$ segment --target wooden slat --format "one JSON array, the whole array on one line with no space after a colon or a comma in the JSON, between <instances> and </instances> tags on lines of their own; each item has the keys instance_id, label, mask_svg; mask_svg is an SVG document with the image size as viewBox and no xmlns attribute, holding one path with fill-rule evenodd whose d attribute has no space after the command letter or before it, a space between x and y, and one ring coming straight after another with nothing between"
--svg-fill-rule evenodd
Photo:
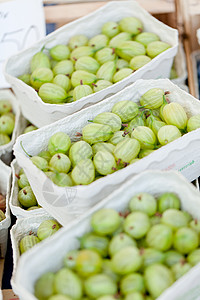
<instances>
[{"instance_id":1,"label":"wooden slat","mask_svg":"<svg viewBox=\"0 0 200 300\"><path fill-rule=\"evenodd\" d=\"M45 18L47 23L56 23L58 22L63 23L63 22L67 23L71 21L81 17L99 8L104 5L105 5L105 2L97 2L95 3L85 3L73 4L63 5L49 6L45 7Z\"/></svg>"},{"instance_id":2,"label":"wooden slat","mask_svg":"<svg viewBox=\"0 0 200 300\"><path fill-rule=\"evenodd\" d=\"M175 0L175 4L176 8L175 6L176 15L177 27L179 34L179 38L182 43L183 35L185 30L184 26L183 9L182 4L181 6L181 1L177 0Z\"/></svg>"},{"instance_id":3,"label":"wooden slat","mask_svg":"<svg viewBox=\"0 0 200 300\"><path fill-rule=\"evenodd\" d=\"M173 13L161 14L152 14L153 16L165 24L169 25L170 27L177 28L177 24L176 15L173 11Z\"/></svg>"},{"instance_id":4,"label":"wooden slat","mask_svg":"<svg viewBox=\"0 0 200 300\"><path fill-rule=\"evenodd\" d=\"M65 1L58 1L58 2L63 4L51 6L46 6L45 9L45 14L46 22L49 23L67 23L71 21L86 15L87 14L94 11L107 3L106 1L102 1L94 2L95 1L87 2L68 3ZM175 11L175 7L173 2L169 2L162 0L151 0L153 1L145 0L138 0L139 4L148 11L153 14L172 13ZM47 0L49 1L51 2L51 0ZM55 3L55 1L52 1L53 2Z\"/></svg>"},{"instance_id":5,"label":"wooden slat","mask_svg":"<svg viewBox=\"0 0 200 300\"><path fill-rule=\"evenodd\" d=\"M2 282L4 267L4 259L0 259L0 289L1 287Z\"/></svg>"},{"instance_id":6,"label":"wooden slat","mask_svg":"<svg viewBox=\"0 0 200 300\"><path fill-rule=\"evenodd\" d=\"M189 11L190 15L199 15L200 13L200 1L198 0L188 0L189 2L188 1L189 5Z\"/></svg>"},{"instance_id":7,"label":"wooden slat","mask_svg":"<svg viewBox=\"0 0 200 300\"><path fill-rule=\"evenodd\" d=\"M151 0L137 0L138 3L144 8L148 11L152 13L169 13L174 12L174 0ZM92 4L96 4L94 0L87 0L87 1L83 0L43 0L44 4L68 4L66 5L77 3L83 3L87 4L88 1L91 5ZM97 2L108 2L110 1L100 0Z\"/></svg>"},{"instance_id":8,"label":"wooden slat","mask_svg":"<svg viewBox=\"0 0 200 300\"><path fill-rule=\"evenodd\" d=\"M200 45L199 45L197 40L196 33L197 29L200 28L200 1L198 0L186 0L188 1L182 0L175 0L176 3L178 7L177 8L177 12L180 12L177 16L177 28L179 32L180 35L182 35L184 31L185 35L186 34L190 41L189 41L191 49L192 52L196 50L200 49ZM181 16L182 20L179 20ZM185 28L183 27L186 26Z\"/></svg>"},{"instance_id":9,"label":"wooden slat","mask_svg":"<svg viewBox=\"0 0 200 300\"><path fill-rule=\"evenodd\" d=\"M191 21L192 20L191 15L187 12L191 10L190 9L192 1L184 0L180 0L183 8L182 14L183 16L185 33L184 44L186 55L187 64L188 74L188 84L190 92L193 96L197 96L196 95L195 85L194 76L193 66L191 58L192 47L191 49L192 40L194 39L194 35L192 34L194 29L193 29ZM195 37L196 39L196 35L195 33Z\"/></svg>"},{"instance_id":10,"label":"wooden slat","mask_svg":"<svg viewBox=\"0 0 200 300\"><path fill-rule=\"evenodd\" d=\"M190 24L191 24L190 28L191 30L189 34L190 34L190 42L191 50L194 51L200 49L200 47L197 40L196 33L197 29L200 28L200 1L198 0L189 0L188 4L189 8L188 10L189 12L188 16L190 17Z\"/></svg>"},{"instance_id":11,"label":"wooden slat","mask_svg":"<svg viewBox=\"0 0 200 300\"><path fill-rule=\"evenodd\" d=\"M43 0L43 3L46 4L57 4L55 5L68 4L66 5L71 4L73 4L78 3L76 4L90 2L90 3L93 2L97 2L97 0ZM109 0L98 0L98 2L109 2Z\"/></svg>"},{"instance_id":12,"label":"wooden slat","mask_svg":"<svg viewBox=\"0 0 200 300\"><path fill-rule=\"evenodd\" d=\"M186 55L187 70L188 74L188 83L190 94L191 94L195 97L197 96L196 93L195 85L194 76L193 66L191 58L191 47L188 39L184 39L183 43Z\"/></svg>"},{"instance_id":13,"label":"wooden slat","mask_svg":"<svg viewBox=\"0 0 200 300\"><path fill-rule=\"evenodd\" d=\"M194 96L196 96L196 92L195 88L194 77L193 66L191 56L192 49L191 46L193 38L194 38L193 31L194 30L192 26L191 17L190 13L188 13L190 10L190 6L191 2L187 0L176 0L176 2L177 12L179 9L180 13L180 19L178 16L178 28L180 32L182 38L185 51L186 55L186 59L188 75L188 84L190 93Z\"/></svg>"}]
</instances>

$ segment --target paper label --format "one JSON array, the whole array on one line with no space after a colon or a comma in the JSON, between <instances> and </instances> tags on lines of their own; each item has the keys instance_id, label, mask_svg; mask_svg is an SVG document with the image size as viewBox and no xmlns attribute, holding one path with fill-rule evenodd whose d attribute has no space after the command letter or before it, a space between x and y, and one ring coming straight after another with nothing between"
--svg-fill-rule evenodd
<instances>
[{"instance_id":1,"label":"paper label","mask_svg":"<svg viewBox=\"0 0 200 300\"><path fill-rule=\"evenodd\" d=\"M3 75L3 66L5 61L8 57L13 55L22 50L29 47L37 41L45 36L46 29L45 28L45 21L42 0L13 0L6 2L0 3L0 88L6 88L10 86L6 81Z\"/></svg>"}]
</instances>

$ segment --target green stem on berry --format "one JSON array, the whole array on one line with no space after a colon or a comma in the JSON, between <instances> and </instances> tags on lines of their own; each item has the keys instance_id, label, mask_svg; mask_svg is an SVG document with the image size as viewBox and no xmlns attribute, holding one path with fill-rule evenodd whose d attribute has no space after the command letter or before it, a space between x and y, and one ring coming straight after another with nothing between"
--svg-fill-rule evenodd
<instances>
[{"instance_id":1,"label":"green stem on berry","mask_svg":"<svg viewBox=\"0 0 200 300\"><path fill-rule=\"evenodd\" d=\"M28 153L25 149L22 144L22 140L20 143L20 145L21 147L27 156L32 157L32 155L28 154Z\"/></svg>"}]
</instances>

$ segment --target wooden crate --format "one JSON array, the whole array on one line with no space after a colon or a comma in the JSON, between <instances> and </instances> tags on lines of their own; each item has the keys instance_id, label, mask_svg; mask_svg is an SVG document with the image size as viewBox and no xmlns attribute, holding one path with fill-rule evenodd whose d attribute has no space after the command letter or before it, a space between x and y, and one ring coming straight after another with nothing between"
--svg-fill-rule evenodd
<instances>
[{"instance_id":1,"label":"wooden crate","mask_svg":"<svg viewBox=\"0 0 200 300\"><path fill-rule=\"evenodd\" d=\"M188 83L189 89L191 94L196 97L198 96L196 90L195 83L197 82L197 78L195 77L196 69L195 71L196 66L192 62L192 58L191 54L196 50L200 50L200 47L197 40L196 32L198 28L200 28L200 0L176 0L177 11L181 12L177 16L177 27L181 36L184 46L186 55L188 74Z\"/></svg>"}]
</instances>

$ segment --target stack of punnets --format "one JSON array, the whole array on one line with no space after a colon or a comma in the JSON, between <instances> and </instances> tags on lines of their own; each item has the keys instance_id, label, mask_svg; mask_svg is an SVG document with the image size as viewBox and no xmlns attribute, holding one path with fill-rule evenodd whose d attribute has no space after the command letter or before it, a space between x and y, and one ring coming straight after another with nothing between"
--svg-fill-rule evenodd
<instances>
[{"instance_id":1,"label":"stack of punnets","mask_svg":"<svg viewBox=\"0 0 200 300\"><path fill-rule=\"evenodd\" d=\"M1 106L0 113L0 117L2 112L4 115L4 110L2 106L6 105L3 100L9 101L8 113L12 112L12 118L14 118L14 122L12 119L12 124L8 126L11 127L9 134L10 135L4 134L4 133L1 128L0 143L0 159L4 161L4 162L8 164L11 162L12 158L12 149L16 139L22 132L25 120L24 119L21 114L19 103L16 100L16 98L14 94L9 90L1 90L0 93L0 104ZM7 113L5 109L5 114ZM2 140L5 139L5 142Z\"/></svg>"},{"instance_id":2,"label":"stack of punnets","mask_svg":"<svg viewBox=\"0 0 200 300\"><path fill-rule=\"evenodd\" d=\"M10 225L10 214L9 201L11 185L11 168L6 165L0 160L0 179L1 177L0 184L0 214L1 212L0 218L1 222L0 223L0 257L5 257L7 246L8 229Z\"/></svg>"},{"instance_id":3,"label":"stack of punnets","mask_svg":"<svg viewBox=\"0 0 200 300\"><path fill-rule=\"evenodd\" d=\"M181 299L186 299L189 294L195 296L198 291L197 278L199 274L198 256L193 264L186 258L198 247L199 243L190 251L181 254L179 275L171 267L164 265L164 258L176 242L174 236L170 241L170 247L161 249L163 260L154 260L164 279L160 283L160 289L154 289L154 283L146 280L147 269L141 266L124 272L118 271L112 266L108 275L102 265L101 260L113 260L107 248L113 234L128 234L128 238L135 246L130 249L137 252L136 264L143 259L141 252L147 248L157 251L156 246L144 242L153 227L164 222L158 206L152 214L143 216L149 225L146 234L134 241L133 236L122 227L104 234L100 232L94 238L99 238L107 244L103 258L99 257L98 247L90 245L90 239L87 246L99 260L98 270L86 276L80 273L82 284L76 274L77 266L67 270L69 277L64 277L52 283L52 279L63 266L63 259L69 250L84 248L81 237L94 229L90 222L94 214L103 209L113 209L117 218L124 222L134 211L127 211L130 199L138 193L149 193L159 204L159 197L165 193L170 193L180 201L180 209L186 211L184 216L185 226L189 229L192 218L198 223L199 194L189 182L199 177L199 149L200 106L199 101L178 87L183 85L187 76L183 51L178 44L178 32L158 21L138 5L136 1L118 1L108 3L93 13L62 27L38 42L32 47L9 58L5 67L5 75L16 95L14 102L15 126L19 125L19 130L13 131L9 155L14 151L16 159L12 161L9 176L7 194L11 211L17 217L17 221L11 230L14 268L11 282L14 292L22 299L57 300L84 299L114 300L117 292L124 300ZM124 291L124 278L132 274L140 274L144 287L140 289ZM111 283L111 288L93 283L90 290L87 286L93 278L99 282L104 277ZM23 133L27 122L24 117L33 123L25 135L18 136ZM52 272L48 280L38 279L46 272ZM9 208L6 209L6 218L0 225L9 218ZM172 210L178 208L169 203L167 208ZM70 284L80 283L74 286L73 293ZM112 276L119 277L115 283ZM149 208L145 201L144 210ZM170 224L168 231L173 231ZM139 220L138 226L144 223ZM170 76L175 79L168 80Z\"/></svg>"}]
</instances>

